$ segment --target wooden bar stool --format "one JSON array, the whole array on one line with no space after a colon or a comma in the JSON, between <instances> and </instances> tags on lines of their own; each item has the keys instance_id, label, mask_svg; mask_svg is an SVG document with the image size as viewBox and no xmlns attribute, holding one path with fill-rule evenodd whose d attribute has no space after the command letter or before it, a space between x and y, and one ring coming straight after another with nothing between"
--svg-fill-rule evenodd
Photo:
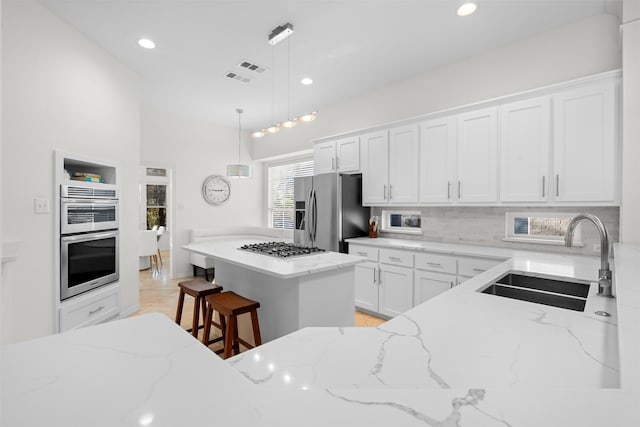
<instances>
[{"instance_id":1,"label":"wooden bar stool","mask_svg":"<svg viewBox=\"0 0 640 427\"><path fill-rule=\"evenodd\" d=\"M213 284L201 278L195 279L178 283L180 289L175 321L180 325L182 315L185 293L195 298L194 305L192 327L186 330L194 335L197 339L199 329L208 324L204 322L206 310L205 301L205 297L219 293L223 290L222 286ZM199 320L200 308L202 308L203 325L199 326ZM205 328L208 332L211 328Z\"/></svg>"},{"instance_id":2,"label":"wooden bar stool","mask_svg":"<svg viewBox=\"0 0 640 427\"><path fill-rule=\"evenodd\" d=\"M204 330L205 336L208 336L210 326L212 322L213 315L213 311L218 311L220 318L220 323L223 330L224 344L224 350L223 359L229 358L232 354L239 354L239 344L243 344L246 348L253 348L262 344L258 321L257 310L260 306L260 303L241 296L231 291L227 291L209 295L205 297L207 305L207 311ZM250 313L251 317L255 346L248 343L238 336L237 316L246 313Z\"/></svg>"}]
</instances>

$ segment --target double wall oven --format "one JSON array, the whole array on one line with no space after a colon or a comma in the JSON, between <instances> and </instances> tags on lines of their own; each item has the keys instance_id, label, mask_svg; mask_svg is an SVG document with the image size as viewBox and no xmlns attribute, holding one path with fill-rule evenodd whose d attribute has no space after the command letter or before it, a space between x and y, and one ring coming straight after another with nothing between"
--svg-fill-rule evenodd
<instances>
[{"instance_id":1,"label":"double wall oven","mask_svg":"<svg viewBox=\"0 0 640 427\"><path fill-rule=\"evenodd\" d=\"M103 185L78 184L78 185L61 185L60 246L61 273L60 282L60 297L61 301L119 280L119 226L118 191L115 186Z\"/></svg>"}]
</instances>

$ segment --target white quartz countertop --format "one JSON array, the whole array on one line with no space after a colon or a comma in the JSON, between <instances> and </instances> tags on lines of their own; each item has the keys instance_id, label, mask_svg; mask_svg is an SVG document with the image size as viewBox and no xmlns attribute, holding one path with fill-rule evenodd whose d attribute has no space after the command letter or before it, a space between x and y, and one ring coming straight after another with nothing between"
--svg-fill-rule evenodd
<instances>
[{"instance_id":1,"label":"white quartz countertop","mask_svg":"<svg viewBox=\"0 0 640 427\"><path fill-rule=\"evenodd\" d=\"M330 270L352 266L365 260L361 257L347 254L332 252L325 252L288 258L279 258L237 249L246 244L256 243L256 239L239 240L207 241L191 243L182 247L183 249L227 262L269 275L283 278L289 278L307 275Z\"/></svg>"},{"instance_id":2,"label":"white quartz countertop","mask_svg":"<svg viewBox=\"0 0 640 427\"><path fill-rule=\"evenodd\" d=\"M538 254L518 255L377 328L305 328L224 362L163 315L149 314L3 347L1 361L2 387L0 424L10 426L205 426L257 425L262 426L525 426L636 427L640 425L640 370L635 366L640 357L640 293L637 280L640 275L640 246L617 245L614 250L618 298L611 300L590 296L584 314L477 293L493 278L509 270L590 280L598 266L597 258ZM600 319L591 313L599 308L613 312L612 318ZM619 340L619 363L615 345L612 334Z\"/></svg>"}]
</instances>

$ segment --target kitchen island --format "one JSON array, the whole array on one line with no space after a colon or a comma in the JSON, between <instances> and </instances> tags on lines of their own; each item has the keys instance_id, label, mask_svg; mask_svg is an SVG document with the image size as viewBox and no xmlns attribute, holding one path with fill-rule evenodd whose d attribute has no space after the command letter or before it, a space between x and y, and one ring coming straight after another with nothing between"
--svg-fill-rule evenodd
<instances>
[{"instance_id":1,"label":"kitchen island","mask_svg":"<svg viewBox=\"0 0 640 427\"><path fill-rule=\"evenodd\" d=\"M256 239L232 239L192 243L182 247L186 250L213 258L215 263L215 273L216 283L243 296L258 301L261 305L258 312L260 326L263 342L267 342L308 326L326 326L341 327L354 326L354 265L364 261L362 257L332 252L322 252L288 258L278 258L258 253L250 252L239 249L243 245L256 243ZM247 328L240 324L241 329Z\"/></svg>"},{"instance_id":2,"label":"kitchen island","mask_svg":"<svg viewBox=\"0 0 640 427\"><path fill-rule=\"evenodd\" d=\"M125 426L201 426L208 425L303 426L410 426L637 427L640 423L640 368L640 340L636 331L640 320L640 295L636 279L640 274L640 245L615 245L614 277L618 297L608 302L616 314L607 320L596 321L591 312L579 313L483 294L476 292L508 269L590 279L599 266L596 258L519 252L506 262L376 328L307 328L225 361L180 329L172 320L158 314L149 314L4 347L1 360L2 394L0 424L11 426L62 425ZM554 359L563 364L575 362L563 372L553 366ZM595 299L589 309L605 308Z\"/></svg>"}]
</instances>

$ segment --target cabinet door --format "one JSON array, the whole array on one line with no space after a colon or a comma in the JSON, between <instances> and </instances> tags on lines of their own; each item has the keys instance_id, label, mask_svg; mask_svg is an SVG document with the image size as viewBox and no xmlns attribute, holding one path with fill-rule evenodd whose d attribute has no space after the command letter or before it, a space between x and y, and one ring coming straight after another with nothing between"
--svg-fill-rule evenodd
<instances>
[{"instance_id":1,"label":"cabinet door","mask_svg":"<svg viewBox=\"0 0 640 427\"><path fill-rule=\"evenodd\" d=\"M497 202L497 111L494 107L459 115L457 119L458 130L457 135L457 165L456 170L458 178L456 192L460 202Z\"/></svg>"},{"instance_id":2,"label":"cabinet door","mask_svg":"<svg viewBox=\"0 0 640 427\"><path fill-rule=\"evenodd\" d=\"M501 185L500 200L510 202L537 202L546 201L548 197L550 103L550 97L543 97L504 105L499 109L500 127L501 175L500 180Z\"/></svg>"},{"instance_id":3,"label":"cabinet door","mask_svg":"<svg viewBox=\"0 0 640 427\"><path fill-rule=\"evenodd\" d=\"M455 119L450 117L425 122L420 125L420 133L419 156L420 160L419 185L419 202L449 202L453 200L454 194L452 190L454 179L455 157Z\"/></svg>"},{"instance_id":4,"label":"cabinet door","mask_svg":"<svg viewBox=\"0 0 640 427\"><path fill-rule=\"evenodd\" d=\"M592 201L616 201L616 128L615 124L616 110L616 83L602 83L565 92L554 96L554 172L553 193L557 201L585 202Z\"/></svg>"},{"instance_id":5,"label":"cabinet door","mask_svg":"<svg viewBox=\"0 0 640 427\"><path fill-rule=\"evenodd\" d=\"M389 158L388 149L388 131L382 131L364 135L361 139L361 145L362 153L361 160L363 187L363 205L373 205L382 203L386 204L388 200L388 162Z\"/></svg>"},{"instance_id":6,"label":"cabinet door","mask_svg":"<svg viewBox=\"0 0 640 427\"><path fill-rule=\"evenodd\" d=\"M377 278L378 274L378 263L366 262L355 265L355 306L364 309L375 312L378 312L378 282Z\"/></svg>"},{"instance_id":7,"label":"cabinet door","mask_svg":"<svg viewBox=\"0 0 640 427\"><path fill-rule=\"evenodd\" d=\"M413 306L413 268L402 267L380 264L380 273L379 309L379 313L391 316L396 316L405 312Z\"/></svg>"},{"instance_id":8,"label":"cabinet door","mask_svg":"<svg viewBox=\"0 0 640 427\"><path fill-rule=\"evenodd\" d=\"M414 277L414 306L416 306L455 286L456 282L456 275L435 273L421 270L415 270Z\"/></svg>"},{"instance_id":9,"label":"cabinet door","mask_svg":"<svg viewBox=\"0 0 640 427\"><path fill-rule=\"evenodd\" d=\"M360 171L360 142L359 137L353 137L351 138L342 139L337 141L336 146L337 156L336 165L339 172L351 173Z\"/></svg>"},{"instance_id":10,"label":"cabinet door","mask_svg":"<svg viewBox=\"0 0 640 427\"><path fill-rule=\"evenodd\" d=\"M336 141L330 141L328 142L318 143L314 145L314 174L316 175L335 172L336 168L335 164L336 160Z\"/></svg>"},{"instance_id":11,"label":"cabinet door","mask_svg":"<svg viewBox=\"0 0 640 427\"><path fill-rule=\"evenodd\" d=\"M418 125L410 125L391 129L389 139L389 203L410 203L418 201L418 186L419 150L418 129Z\"/></svg>"}]
</instances>

